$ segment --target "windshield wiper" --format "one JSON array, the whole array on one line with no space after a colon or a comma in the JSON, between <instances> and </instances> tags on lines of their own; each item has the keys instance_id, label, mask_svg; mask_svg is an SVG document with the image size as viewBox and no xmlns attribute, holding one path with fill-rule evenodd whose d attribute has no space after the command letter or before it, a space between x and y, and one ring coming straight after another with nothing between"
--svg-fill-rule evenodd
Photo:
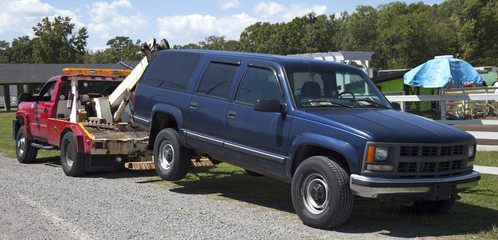
<instances>
[{"instance_id":1,"label":"windshield wiper","mask_svg":"<svg viewBox=\"0 0 498 240\"><path fill-rule=\"evenodd\" d=\"M309 100L305 102L300 104L301 106L306 105L322 107L335 106L337 106L349 108L353 108L353 106L348 105L336 102L330 100L320 99L316 99L312 100Z\"/></svg>"},{"instance_id":2,"label":"windshield wiper","mask_svg":"<svg viewBox=\"0 0 498 240\"><path fill-rule=\"evenodd\" d=\"M371 107L372 105L379 108L389 109L390 108L373 100L368 98L363 98L365 99L352 99L349 101L356 102L365 102L370 103Z\"/></svg>"}]
</instances>

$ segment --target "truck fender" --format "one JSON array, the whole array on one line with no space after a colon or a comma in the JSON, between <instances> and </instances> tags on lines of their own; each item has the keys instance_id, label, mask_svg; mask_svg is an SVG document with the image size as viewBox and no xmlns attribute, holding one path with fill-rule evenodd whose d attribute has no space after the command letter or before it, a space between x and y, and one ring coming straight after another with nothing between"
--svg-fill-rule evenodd
<instances>
[{"instance_id":1,"label":"truck fender","mask_svg":"<svg viewBox=\"0 0 498 240\"><path fill-rule=\"evenodd\" d=\"M181 111L178 107L168 104L156 104L152 109L150 117L151 121L149 125L150 137L150 143L154 144L153 143L156 135L162 128L169 127L176 129L179 133L183 127L183 116ZM158 123L157 121L164 121L168 119L163 119L161 115L165 115L170 117L169 121L174 121L173 125L161 126L162 123ZM183 144L187 143L186 142L184 136L180 134L180 138ZM160 129L154 129L155 126L159 126Z\"/></svg>"},{"instance_id":2,"label":"truck fender","mask_svg":"<svg viewBox=\"0 0 498 240\"><path fill-rule=\"evenodd\" d=\"M60 149L62 142L62 140L67 132L71 132L75 135L77 143L77 151L80 153L85 153L85 137L82 135L85 134L86 136L86 133L81 129L79 125L75 124L69 126L64 129L60 136L58 146Z\"/></svg>"},{"instance_id":3,"label":"truck fender","mask_svg":"<svg viewBox=\"0 0 498 240\"><path fill-rule=\"evenodd\" d=\"M349 172L358 172L361 166L361 161L359 161L359 157L357 152L354 147L350 143L337 139L327 136L314 133L302 133L295 137L291 145L290 151L291 155L291 161L286 162L286 167L288 176L292 176L293 172L293 162L297 161L296 156L297 152L301 146L305 146L307 145L314 146L326 149L337 153L342 155L346 160L349 167Z\"/></svg>"},{"instance_id":4,"label":"truck fender","mask_svg":"<svg viewBox=\"0 0 498 240\"><path fill-rule=\"evenodd\" d=\"M13 136L15 141L17 134L17 133L20 127L22 126L26 127L25 128L26 137L29 139L33 139L30 129L28 126L28 121L27 114L24 112L20 112L16 113L16 118L13 123Z\"/></svg>"}]
</instances>

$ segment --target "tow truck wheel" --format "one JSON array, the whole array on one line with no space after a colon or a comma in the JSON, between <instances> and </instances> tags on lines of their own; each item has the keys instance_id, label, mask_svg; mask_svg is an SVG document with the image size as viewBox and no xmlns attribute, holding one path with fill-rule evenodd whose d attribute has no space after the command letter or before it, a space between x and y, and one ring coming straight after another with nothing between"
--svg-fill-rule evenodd
<instances>
[{"instance_id":1,"label":"tow truck wheel","mask_svg":"<svg viewBox=\"0 0 498 240\"><path fill-rule=\"evenodd\" d=\"M17 160L21 163L31 163L35 161L38 149L31 146L32 141L27 139L26 137L25 128L23 125L18 131L16 138L16 152Z\"/></svg>"},{"instance_id":2,"label":"tow truck wheel","mask_svg":"<svg viewBox=\"0 0 498 240\"><path fill-rule=\"evenodd\" d=\"M153 152L154 154L154 163L157 174L164 180L173 181L183 179L186 175L191 164L188 151L182 144L180 141L178 132L175 129L167 128L160 131L155 140Z\"/></svg>"},{"instance_id":3,"label":"tow truck wheel","mask_svg":"<svg viewBox=\"0 0 498 240\"><path fill-rule=\"evenodd\" d=\"M85 161L88 156L82 153L78 153L77 148L77 141L75 135L71 132L69 132L64 135L61 145L61 163L63 171L65 175L75 177L82 176L86 174Z\"/></svg>"},{"instance_id":4,"label":"tow truck wheel","mask_svg":"<svg viewBox=\"0 0 498 240\"><path fill-rule=\"evenodd\" d=\"M305 160L297 168L292 181L291 194L292 192L292 201L296 212L304 224L312 227L325 229L338 226L348 220L353 206L353 195L349 187L349 178L347 173L342 166L330 158L322 156L314 156Z\"/></svg>"}]
</instances>

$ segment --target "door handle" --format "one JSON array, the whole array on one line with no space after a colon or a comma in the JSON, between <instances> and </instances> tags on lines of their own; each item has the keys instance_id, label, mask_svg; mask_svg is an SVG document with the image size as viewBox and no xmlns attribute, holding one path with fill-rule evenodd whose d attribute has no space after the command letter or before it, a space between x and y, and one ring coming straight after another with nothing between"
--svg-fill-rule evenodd
<instances>
[{"instance_id":1,"label":"door handle","mask_svg":"<svg viewBox=\"0 0 498 240\"><path fill-rule=\"evenodd\" d=\"M191 102L190 105L191 110L192 109L196 109L197 107L197 102Z\"/></svg>"},{"instance_id":2,"label":"door handle","mask_svg":"<svg viewBox=\"0 0 498 240\"><path fill-rule=\"evenodd\" d=\"M228 117L231 118L235 118L237 114L237 112L235 111L230 110L229 112L228 110Z\"/></svg>"}]
</instances>

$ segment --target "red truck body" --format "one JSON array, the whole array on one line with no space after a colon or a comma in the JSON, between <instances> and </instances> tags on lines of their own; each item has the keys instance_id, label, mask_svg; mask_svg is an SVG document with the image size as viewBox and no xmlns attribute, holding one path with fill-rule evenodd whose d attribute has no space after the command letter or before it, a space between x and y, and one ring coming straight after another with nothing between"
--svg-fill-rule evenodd
<instances>
[{"instance_id":1,"label":"red truck body","mask_svg":"<svg viewBox=\"0 0 498 240\"><path fill-rule=\"evenodd\" d=\"M24 94L20 95L20 102L13 125L13 137L17 142L17 156L19 161L24 163L35 161L37 149L61 149L61 163L66 175L76 176L83 175L88 171L99 170L112 170L116 168L118 162L125 161L135 162L140 157L144 156L148 146L148 132L140 131L127 122L115 122L103 119L95 109L96 100L107 100L107 96L111 94L122 81L119 77L111 75L99 75L67 74L53 77L44 85L38 95ZM75 172L71 170L76 160L81 160L80 169ZM71 118L73 108L76 108L77 118ZM71 83L77 83L76 92L71 87ZM77 101L77 105L72 102Z\"/></svg>"}]
</instances>

